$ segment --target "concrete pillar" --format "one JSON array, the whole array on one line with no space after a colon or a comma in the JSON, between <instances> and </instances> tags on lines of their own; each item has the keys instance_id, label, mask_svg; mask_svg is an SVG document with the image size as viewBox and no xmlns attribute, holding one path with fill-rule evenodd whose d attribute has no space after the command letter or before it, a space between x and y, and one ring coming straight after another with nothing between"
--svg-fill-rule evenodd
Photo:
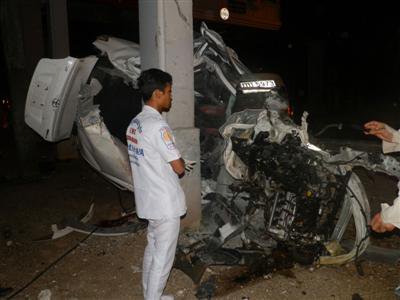
<instances>
[{"instance_id":1,"label":"concrete pillar","mask_svg":"<svg viewBox=\"0 0 400 300\"><path fill-rule=\"evenodd\" d=\"M201 198L200 157L199 130L194 127L194 98L193 51L192 0L157 1L139 0L139 16L141 63L142 70L153 68L158 68L169 72L173 77L173 102L171 111L166 116L167 121L173 130L183 158L198 161L194 173L182 179L182 185L185 192L188 209L188 213L183 222L183 226L198 226L201 216Z\"/></svg>"},{"instance_id":2,"label":"concrete pillar","mask_svg":"<svg viewBox=\"0 0 400 300\"><path fill-rule=\"evenodd\" d=\"M68 20L67 7L66 0L49 0L49 30L51 45L51 54L52 58L64 58L69 55L69 41Z\"/></svg>"}]
</instances>

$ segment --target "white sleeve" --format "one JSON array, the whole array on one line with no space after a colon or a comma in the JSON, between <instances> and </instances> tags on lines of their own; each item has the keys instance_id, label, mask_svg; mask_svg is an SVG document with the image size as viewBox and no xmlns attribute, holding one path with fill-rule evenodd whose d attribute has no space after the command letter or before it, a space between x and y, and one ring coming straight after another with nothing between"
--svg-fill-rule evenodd
<instances>
[{"instance_id":1,"label":"white sleeve","mask_svg":"<svg viewBox=\"0 0 400 300\"><path fill-rule=\"evenodd\" d=\"M394 129L387 125L385 125L385 128L393 135L392 142L382 141L382 147L383 153L387 153L396 152L400 151L400 132Z\"/></svg>"},{"instance_id":2,"label":"white sleeve","mask_svg":"<svg viewBox=\"0 0 400 300\"><path fill-rule=\"evenodd\" d=\"M393 204L394 205L390 206L386 203L381 203L381 217L383 222L386 223L392 224L398 228L400 228L400 191L399 189L398 196L393 202ZM400 188L400 180L398 183L398 188Z\"/></svg>"},{"instance_id":3,"label":"white sleeve","mask_svg":"<svg viewBox=\"0 0 400 300\"><path fill-rule=\"evenodd\" d=\"M399 197L394 200L394 202L392 206L390 206L386 203L382 203L381 206L381 217L383 222L386 223L392 224L398 228L400 228L400 197Z\"/></svg>"},{"instance_id":4,"label":"white sleeve","mask_svg":"<svg viewBox=\"0 0 400 300\"><path fill-rule=\"evenodd\" d=\"M175 139L170 128L166 123L160 123L160 125L155 128L156 132L153 135L153 144L155 148L166 162L170 162L177 159L181 158L180 153L175 144Z\"/></svg>"}]
</instances>

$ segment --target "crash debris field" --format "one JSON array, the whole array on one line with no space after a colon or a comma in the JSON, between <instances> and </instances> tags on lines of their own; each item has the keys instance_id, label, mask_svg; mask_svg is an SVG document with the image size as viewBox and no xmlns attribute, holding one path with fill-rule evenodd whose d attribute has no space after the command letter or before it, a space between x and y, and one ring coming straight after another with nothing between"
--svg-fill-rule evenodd
<instances>
[{"instance_id":1,"label":"crash debris field","mask_svg":"<svg viewBox=\"0 0 400 300\"><path fill-rule=\"evenodd\" d=\"M117 189L101 177L82 160L57 162L55 171L40 178L25 181L2 178L0 204L1 255L0 270L0 288L10 287L17 291L69 250L85 238L84 234L74 232L56 240L34 241L51 233L51 224L55 224L69 216L76 216L86 212L91 204L95 204L92 222L120 218L122 210L132 208L132 199L130 194L126 193L119 194ZM399 284L399 266L375 261L365 258L360 260L358 267L352 262L337 266L322 266L294 264L291 268L274 271L266 275L250 278L242 276L242 280L230 281L228 277L241 272L239 267L207 267L204 278L220 278L210 287L218 290L221 294L212 299L294 299L395 299L393 288ZM53 266L35 281L18 294L14 299L37 299L38 295L51 295L51 299L142 299L141 280L141 263L145 242L145 230L140 231L117 237L91 236ZM388 176L363 170L357 170L369 196L372 213L379 210L379 203L393 199L396 194L396 180ZM196 294L198 288L189 277L180 270L174 269L168 283L166 292L174 294L177 299L197 299ZM400 237L395 233L388 235L373 235L370 242L374 245L395 249L400 247ZM350 239L353 234L350 227L346 234Z\"/></svg>"}]
</instances>

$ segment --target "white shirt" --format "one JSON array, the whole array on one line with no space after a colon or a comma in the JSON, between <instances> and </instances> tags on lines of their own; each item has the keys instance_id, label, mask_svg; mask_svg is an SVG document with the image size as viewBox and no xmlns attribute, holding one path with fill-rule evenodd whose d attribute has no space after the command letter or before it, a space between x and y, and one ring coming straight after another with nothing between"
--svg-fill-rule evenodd
<instances>
[{"instance_id":1,"label":"white shirt","mask_svg":"<svg viewBox=\"0 0 400 300\"><path fill-rule=\"evenodd\" d=\"M394 129L387 125L385 125L385 129L389 131L393 135L392 142L388 142L384 140L382 140L382 145L383 153L387 153L396 152L400 151L400 132Z\"/></svg>"},{"instance_id":2,"label":"white shirt","mask_svg":"<svg viewBox=\"0 0 400 300\"><path fill-rule=\"evenodd\" d=\"M386 203L381 203L381 217L383 222L386 223L392 224L398 228L400 228L400 180L398 186L399 190L399 194L397 198L393 202L393 206L390 206ZM384 125L386 129L393 134L392 142L389 142L382 140L382 144L383 152L386 153L396 152L400 151L400 132L394 129L387 125Z\"/></svg>"},{"instance_id":3,"label":"white shirt","mask_svg":"<svg viewBox=\"0 0 400 300\"><path fill-rule=\"evenodd\" d=\"M150 219L160 219L166 217L178 217L184 215L186 211L185 195L180 185L179 179L177 175L173 170L169 162L179 159L181 156L175 145L175 141L170 128L159 112L150 106L145 105L142 110L131 122L127 130L128 151L132 170L137 215L141 218Z\"/></svg>"}]
</instances>

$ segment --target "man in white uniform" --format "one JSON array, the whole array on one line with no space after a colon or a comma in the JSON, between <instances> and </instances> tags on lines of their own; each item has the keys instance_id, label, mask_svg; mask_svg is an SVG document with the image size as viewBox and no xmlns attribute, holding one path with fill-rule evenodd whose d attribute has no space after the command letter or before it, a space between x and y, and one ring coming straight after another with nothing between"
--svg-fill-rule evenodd
<instances>
[{"instance_id":1,"label":"man in white uniform","mask_svg":"<svg viewBox=\"0 0 400 300\"><path fill-rule=\"evenodd\" d=\"M185 164L177 148L170 128L167 123L162 117L161 113L169 111L172 102L171 93L172 79L171 75L158 69L150 69L142 72L138 80L138 85L142 94L144 105L142 111L131 122L127 130L128 149L133 179L137 216L148 220L147 238L148 242L144 253L142 281L144 298L148 300L173 299L173 296L162 296L174 260L180 225L180 217L186 213L185 197L179 181L185 172Z\"/></svg>"},{"instance_id":2,"label":"man in white uniform","mask_svg":"<svg viewBox=\"0 0 400 300\"><path fill-rule=\"evenodd\" d=\"M396 227L400 229L400 180L398 186L398 197L393 201L393 205L389 206L386 202L381 204L381 211L374 216L371 221L371 228L375 231L381 233L394 230ZM382 147L384 153L396 152L400 151L400 132L381 122L375 121L371 121L364 124L365 134L370 135L374 135L382 140ZM400 285L393 290L398 300L400 297Z\"/></svg>"},{"instance_id":3,"label":"man in white uniform","mask_svg":"<svg viewBox=\"0 0 400 300\"><path fill-rule=\"evenodd\" d=\"M392 207L385 203L381 203L381 212L377 213L373 218L371 222L371 226L374 231L382 233L382 232L391 231L396 228L400 228L400 190L397 198L393 202ZM400 132L392 128L386 124L381 122L375 121L371 121L364 124L365 133L369 135L374 135L382 140L382 144L383 152L387 153L400 151ZM400 181L398 185L400 189L400 183Z\"/></svg>"}]
</instances>

